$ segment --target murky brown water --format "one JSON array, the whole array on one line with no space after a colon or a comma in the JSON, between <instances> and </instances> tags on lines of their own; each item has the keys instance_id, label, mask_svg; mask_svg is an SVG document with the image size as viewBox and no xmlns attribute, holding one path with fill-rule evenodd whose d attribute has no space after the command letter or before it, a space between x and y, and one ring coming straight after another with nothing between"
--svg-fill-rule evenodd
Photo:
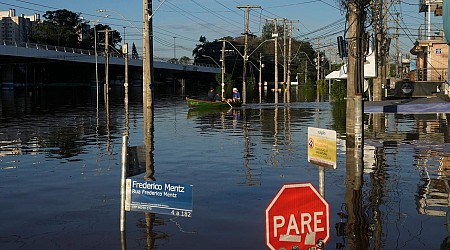
<instances>
[{"instance_id":1,"label":"murky brown water","mask_svg":"<svg viewBox=\"0 0 450 250\"><path fill-rule=\"evenodd\" d=\"M126 242L122 242L119 227L121 144L125 125L123 100L120 91L113 90L108 118L102 102L97 112L95 90L87 89L56 89L30 95L21 91L3 91L1 97L0 140L0 249L266 249L264 211L283 183L309 182L319 188L319 168L307 162L307 135L309 126L336 130L338 135L337 169L325 169L325 198L330 205L330 239L324 249L449 249L449 221L450 141L447 114L396 114L380 115L366 114L363 172L357 174L345 148L345 108L326 102L302 102L295 94L290 104L253 103L240 110L206 113L189 110L182 97L156 97L154 115L154 176L157 181L190 184L194 187L193 218L185 218L137 212L127 212ZM143 145L143 129L142 94L135 88L131 93L129 114L130 146Z\"/></svg>"}]
</instances>

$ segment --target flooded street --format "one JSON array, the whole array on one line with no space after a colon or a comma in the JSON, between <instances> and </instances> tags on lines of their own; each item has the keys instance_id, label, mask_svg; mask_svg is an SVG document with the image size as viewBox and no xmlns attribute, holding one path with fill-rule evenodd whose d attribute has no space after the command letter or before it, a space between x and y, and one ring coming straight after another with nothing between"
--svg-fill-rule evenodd
<instances>
[{"instance_id":1,"label":"flooded street","mask_svg":"<svg viewBox=\"0 0 450 250\"><path fill-rule=\"evenodd\" d=\"M265 238L265 209L284 183L311 183L319 190L320 168L307 162L308 127L318 127L337 131L337 169L326 168L324 172L324 194L330 208L330 238L324 249L450 249L449 205L450 155L449 114L364 114L364 159L362 172L355 171L353 156L345 147L345 106L337 103L305 101L295 93L290 99L291 103L254 102L242 108L217 112L201 112L189 109L183 96L157 95L154 100L154 127L153 176L157 181L193 185L193 210L191 218L139 212L126 212L126 231L122 238L119 230L122 135L125 127L125 111L122 92L113 89L108 115L102 102L97 110L95 88L68 89L56 88L33 94L23 91L1 91L0 125L0 249L267 249ZM132 88L130 93L129 112L129 147L144 146L142 91ZM142 179L145 173L132 178Z\"/></svg>"}]
</instances>

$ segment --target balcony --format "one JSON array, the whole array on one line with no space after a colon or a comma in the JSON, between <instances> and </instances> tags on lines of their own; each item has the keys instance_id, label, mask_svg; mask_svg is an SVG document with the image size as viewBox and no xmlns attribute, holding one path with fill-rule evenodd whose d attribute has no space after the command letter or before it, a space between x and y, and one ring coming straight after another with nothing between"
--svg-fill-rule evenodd
<instances>
[{"instance_id":1,"label":"balcony","mask_svg":"<svg viewBox=\"0 0 450 250\"><path fill-rule=\"evenodd\" d=\"M448 70L447 68L436 68L432 67L434 68L416 68L415 71L415 80L418 81L444 81L448 78L447 74ZM428 74L430 74L430 79L428 79Z\"/></svg>"},{"instance_id":2,"label":"balcony","mask_svg":"<svg viewBox=\"0 0 450 250\"><path fill-rule=\"evenodd\" d=\"M423 25L423 24L419 26L418 32L418 36L417 40L419 41L428 40L443 41L445 37L444 36L444 31L441 29L430 29L430 34L428 37L428 31L426 25Z\"/></svg>"},{"instance_id":3,"label":"balcony","mask_svg":"<svg viewBox=\"0 0 450 250\"><path fill-rule=\"evenodd\" d=\"M428 6L430 6L430 11L435 13L436 16L441 16L442 14L442 10L443 0L419 0L419 12L427 12L429 11Z\"/></svg>"}]
</instances>

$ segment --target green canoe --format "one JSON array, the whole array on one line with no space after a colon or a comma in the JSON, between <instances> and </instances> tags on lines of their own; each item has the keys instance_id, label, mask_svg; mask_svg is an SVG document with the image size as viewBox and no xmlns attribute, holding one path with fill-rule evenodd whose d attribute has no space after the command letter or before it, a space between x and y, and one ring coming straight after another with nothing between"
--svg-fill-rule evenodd
<instances>
[{"instance_id":1,"label":"green canoe","mask_svg":"<svg viewBox=\"0 0 450 250\"><path fill-rule=\"evenodd\" d=\"M189 108L202 109L223 109L228 108L241 107L242 103L243 102L230 102L222 101L224 102L218 101L210 101L187 98L186 97L187 104Z\"/></svg>"}]
</instances>

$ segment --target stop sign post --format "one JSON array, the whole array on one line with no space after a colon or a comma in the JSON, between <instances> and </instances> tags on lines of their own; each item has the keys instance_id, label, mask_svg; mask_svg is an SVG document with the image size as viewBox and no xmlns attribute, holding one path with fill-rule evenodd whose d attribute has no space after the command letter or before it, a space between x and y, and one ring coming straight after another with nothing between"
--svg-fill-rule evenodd
<instances>
[{"instance_id":1,"label":"stop sign post","mask_svg":"<svg viewBox=\"0 0 450 250\"><path fill-rule=\"evenodd\" d=\"M298 183L294 184L284 184L267 207L265 213L266 235L266 243L269 248L274 250L287 249L285 250L298 249L318 249L314 247L324 245L329 239L329 205L325 200L317 191L311 183Z\"/></svg>"}]
</instances>

